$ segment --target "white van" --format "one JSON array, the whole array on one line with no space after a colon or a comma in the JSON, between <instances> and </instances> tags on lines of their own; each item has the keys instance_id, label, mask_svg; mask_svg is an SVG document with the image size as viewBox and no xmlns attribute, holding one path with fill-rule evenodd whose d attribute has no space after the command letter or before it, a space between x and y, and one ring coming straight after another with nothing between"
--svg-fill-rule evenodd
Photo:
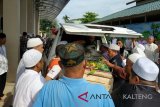
<instances>
[{"instance_id":1,"label":"white van","mask_svg":"<svg viewBox=\"0 0 160 107\"><path fill-rule=\"evenodd\" d=\"M98 61L101 56L100 52L99 54L99 49L102 43L109 44L110 40L110 38L114 37L127 38L138 38L142 36L143 35L132 30L130 30L126 28L115 27L111 26L100 25L90 24L73 24L67 23L65 24L61 24L61 28L58 33L51 47L52 47L49 53L49 56L47 61L47 65L54 56L55 58L55 49L57 45L60 41L74 42L81 41L77 43L85 43L83 44L86 50L86 55L88 62L90 61L94 61L98 62ZM113 79L112 73L107 71L106 69L103 73L104 69L102 72L94 72L91 76L90 74L92 71L86 69L85 71L84 78L88 81L92 83L100 84L105 86L107 90L111 92L112 91ZM93 42L90 43L94 45L85 45L89 43L88 40L94 37L95 41L93 41L97 44L93 44ZM90 47L93 46L95 47Z\"/></svg>"},{"instance_id":2,"label":"white van","mask_svg":"<svg viewBox=\"0 0 160 107\"><path fill-rule=\"evenodd\" d=\"M61 41L65 41L72 42L80 39L85 40L89 39L87 38L92 36L96 37L98 43L100 42L101 43L108 43L107 38L115 37L124 38L137 38L142 37L142 34L136 32L132 30L125 28L110 26L103 25L89 24L80 24L64 23L66 24L61 24L61 27L51 47L51 49L49 53L49 56L47 60L47 65L51 59L55 56L55 49L57 44ZM97 45L96 49L98 49L99 45L98 47L99 44Z\"/></svg>"}]
</instances>

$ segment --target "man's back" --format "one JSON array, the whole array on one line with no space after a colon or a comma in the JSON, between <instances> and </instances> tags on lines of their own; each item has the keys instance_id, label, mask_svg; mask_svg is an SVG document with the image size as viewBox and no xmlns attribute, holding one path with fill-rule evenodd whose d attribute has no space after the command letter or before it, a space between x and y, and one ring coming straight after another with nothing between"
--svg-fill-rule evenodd
<instances>
[{"instance_id":1,"label":"man's back","mask_svg":"<svg viewBox=\"0 0 160 107\"><path fill-rule=\"evenodd\" d=\"M16 85L16 90L13 106L16 107L32 107L33 102L35 98L35 96L42 87L45 81L43 77L39 74L37 74L39 73L32 70L26 70L20 77Z\"/></svg>"},{"instance_id":2,"label":"man's back","mask_svg":"<svg viewBox=\"0 0 160 107\"><path fill-rule=\"evenodd\" d=\"M99 85L94 85L87 82L86 80L82 79L73 79L65 77L63 77L59 80L53 80L47 83L42 89L39 93L35 102L34 107L114 107L113 101L112 100L108 92L103 86Z\"/></svg>"},{"instance_id":3,"label":"man's back","mask_svg":"<svg viewBox=\"0 0 160 107\"><path fill-rule=\"evenodd\" d=\"M120 88L112 92L112 97L116 107L159 107L160 103L160 95L157 91L156 93L156 89L148 86L140 85L135 85L127 84L127 83L125 84Z\"/></svg>"}]
</instances>

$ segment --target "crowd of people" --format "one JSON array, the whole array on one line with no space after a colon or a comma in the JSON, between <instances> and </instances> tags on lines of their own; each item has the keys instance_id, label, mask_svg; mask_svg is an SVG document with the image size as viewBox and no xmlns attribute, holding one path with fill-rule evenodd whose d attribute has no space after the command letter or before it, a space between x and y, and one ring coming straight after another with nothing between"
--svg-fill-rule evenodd
<instances>
[{"instance_id":1,"label":"crowd of people","mask_svg":"<svg viewBox=\"0 0 160 107\"><path fill-rule=\"evenodd\" d=\"M56 56L51 59L50 63L47 67L47 69L44 69L44 62L43 57L44 49L45 45L41 37L28 38L27 34L25 31L23 34L24 37L20 39L21 41L20 50L21 48L21 58L19 64L17 68L17 72L15 86L14 98L13 103L13 107L140 107L144 106L147 107L159 107L160 103L160 94L158 91L160 88L160 77L159 73L160 59L160 43L154 43L155 41L153 36L149 36L147 40L126 39L126 40L121 39L113 38L111 44L102 44L100 48L101 53L103 57L103 62L109 67L114 79L112 91L110 94L105 88L105 87L99 84L93 84L87 81L83 77L87 63L85 56L85 49L79 42L75 42L69 43L66 41L62 41L57 44L55 50ZM4 45L6 37L5 34L0 34L0 62L4 61L0 65L0 84L0 98L3 97L3 92L5 84L6 78L6 73L8 69L7 62L5 47ZM45 70L46 74L42 76L42 71Z\"/></svg>"}]
</instances>

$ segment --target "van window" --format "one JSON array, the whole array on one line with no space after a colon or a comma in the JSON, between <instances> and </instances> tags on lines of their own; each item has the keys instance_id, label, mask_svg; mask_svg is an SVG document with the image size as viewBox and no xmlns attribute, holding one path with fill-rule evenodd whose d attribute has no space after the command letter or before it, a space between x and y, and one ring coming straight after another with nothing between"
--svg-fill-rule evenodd
<instances>
[{"instance_id":1,"label":"van window","mask_svg":"<svg viewBox=\"0 0 160 107\"><path fill-rule=\"evenodd\" d=\"M102 44L102 38L100 37L95 36L97 37L93 36L89 36L79 35L72 35L64 33L63 33L61 41L67 41L68 43L75 42L79 43L84 46L91 45L92 45L93 42L93 45L95 41L95 46L98 39Z\"/></svg>"}]
</instances>

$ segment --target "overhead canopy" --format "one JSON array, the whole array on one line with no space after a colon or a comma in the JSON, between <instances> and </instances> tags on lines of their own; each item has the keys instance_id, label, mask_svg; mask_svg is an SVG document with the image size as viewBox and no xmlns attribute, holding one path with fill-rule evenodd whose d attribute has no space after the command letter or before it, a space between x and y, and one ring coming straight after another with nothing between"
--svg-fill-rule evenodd
<instances>
[{"instance_id":1,"label":"overhead canopy","mask_svg":"<svg viewBox=\"0 0 160 107\"><path fill-rule=\"evenodd\" d=\"M39 11L39 15L42 20L42 18L45 19L54 20L65 6L70 0L35 0L36 5L36 9Z\"/></svg>"}]
</instances>

